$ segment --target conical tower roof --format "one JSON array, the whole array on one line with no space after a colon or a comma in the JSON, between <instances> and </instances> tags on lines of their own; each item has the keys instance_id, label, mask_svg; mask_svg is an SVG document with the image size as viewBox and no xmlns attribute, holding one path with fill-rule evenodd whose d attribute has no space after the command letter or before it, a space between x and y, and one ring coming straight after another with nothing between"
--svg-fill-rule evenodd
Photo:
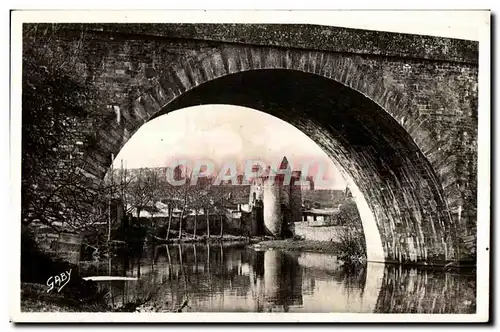
<instances>
[{"instance_id":1,"label":"conical tower roof","mask_svg":"<svg viewBox=\"0 0 500 332\"><path fill-rule=\"evenodd\" d=\"M279 169L287 169L289 167L289 163L286 157L287 156L284 156L279 167Z\"/></svg>"}]
</instances>

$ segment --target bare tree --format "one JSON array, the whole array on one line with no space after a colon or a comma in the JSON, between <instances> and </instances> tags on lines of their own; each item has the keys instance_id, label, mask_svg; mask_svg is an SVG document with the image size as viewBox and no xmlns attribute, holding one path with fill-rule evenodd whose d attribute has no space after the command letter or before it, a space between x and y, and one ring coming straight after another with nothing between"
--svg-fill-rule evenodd
<instances>
[{"instance_id":1,"label":"bare tree","mask_svg":"<svg viewBox=\"0 0 500 332\"><path fill-rule=\"evenodd\" d=\"M222 240L223 234L223 230L225 215L225 201L224 203L225 197L225 190L224 185L225 184L221 183L222 193L221 191L220 200L221 207L220 224L220 233L219 235Z\"/></svg>"},{"instance_id":2,"label":"bare tree","mask_svg":"<svg viewBox=\"0 0 500 332\"><path fill-rule=\"evenodd\" d=\"M196 184L192 185L190 196L190 206L194 211L194 224L193 237L196 238L197 231L198 227L198 214L200 209L203 209L207 219L207 231L209 236L209 225L208 212L210 206L213 202L210 196L210 179L206 179L205 181L198 181Z\"/></svg>"},{"instance_id":3,"label":"bare tree","mask_svg":"<svg viewBox=\"0 0 500 332\"><path fill-rule=\"evenodd\" d=\"M213 205L211 201L208 198L204 200L204 209L206 220L206 231L207 241L210 237L210 213L212 205Z\"/></svg>"},{"instance_id":4,"label":"bare tree","mask_svg":"<svg viewBox=\"0 0 500 332\"><path fill-rule=\"evenodd\" d=\"M184 214L189 207L190 199L191 198L190 193L190 183L192 175L192 170L189 175L186 175L185 184L181 187L183 188L181 192L182 194L182 198L181 196L182 201L181 206L181 213L179 221L179 230L178 239L180 240L182 236L182 230Z\"/></svg>"},{"instance_id":5,"label":"bare tree","mask_svg":"<svg viewBox=\"0 0 500 332\"><path fill-rule=\"evenodd\" d=\"M36 170L37 175L22 177L25 182L23 193L22 218L22 226L28 226L35 222L47 225L57 231L68 231L77 233L86 229L91 229L105 223L109 220L110 208L109 203L120 198L113 194L119 192L121 186L126 186L126 183L121 183L106 181L95 181L82 170L80 160L72 156L77 155L78 149L67 149L59 153L59 160L46 159L38 159L38 164L29 166L32 170Z\"/></svg>"},{"instance_id":6,"label":"bare tree","mask_svg":"<svg viewBox=\"0 0 500 332\"><path fill-rule=\"evenodd\" d=\"M208 240L210 237L210 212L215 209L215 197L214 199L215 193L212 187L212 182L209 178L204 185L200 188L198 200L199 204L203 208L205 216L206 226L206 234Z\"/></svg>"},{"instance_id":7,"label":"bare tree","mask_svg":"<svg viewBox=\"0 0 500 332\"><path fill-rule=\"evenodd\" d=\"M169 239L172 222L174 206L175 206L176 202L178 187L172 186L168 181L164 181L160 188L160 193L163 202L167 204L168 217L167 230L165 239L167 240Z\"/></svg>"},{"instance_id":8,"label":"bare tree","mask_svg":"<svg viewBox=\"0 0 500 332\"><path fill-rule=\"evenodd\" d=\"M207 231L207 238L211 237L210 236L210 211L215 212L219 214L219 219L220 231L219 236L223 236L223 223L225 202L224 193L225 195L224 188L221 186L217 187L210 184L200 197L201 204L202 204L205 210L206 215Z\"/></svg>"},{"instance_id":9,"label":"bare tree","mask_svg":"<svg viewBox=\"0 0 500 332\"><path fill-rule=\"evenodd\" d=\"M179 186L173 185L165 181L161 187L161 195L168 206L168 219L167 230L165 239L168 240L170 236L170 233L174 216L174 209L179 208L181 212L179 219L179 227L178 238L180 239L182 235L183 220L187 211L188 211L192 204L193 198L193 191L190 187L190 181L192 174L186 175L184 179L185 181L183 185Z\"/></svg>"},{"instance_id":10,"label":"bare tree","mask_svg":"<svg viewBox=\"0 0 500 332\"><path fill-rule=\"evenodd\" d=\"M136 210L137 218L139 218L141 210L145 207L153 205L159 198L161 189L162 182L158 174L153 169L141 168L133 175L125 189L125 194L129 207L128 212L135 208Z\"/></svg>"}]
</instances>

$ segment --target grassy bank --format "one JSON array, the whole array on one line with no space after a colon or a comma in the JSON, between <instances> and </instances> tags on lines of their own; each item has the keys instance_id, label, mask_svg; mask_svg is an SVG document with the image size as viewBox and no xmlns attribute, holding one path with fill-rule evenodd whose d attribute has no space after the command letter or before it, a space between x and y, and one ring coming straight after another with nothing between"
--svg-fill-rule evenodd
<instances>
[{"instance_id":1,"label":"grassy bank","mask_svg":"<svg viewBox=\"0 0 500 332\"><path fill-rule=\"evenodd\" d=\"M102 312L107 311L107 306L104 302L94 299L83 299L78 296L72 296L71 292L63 292L59 293L55 291L47 293L47 286L37 283L22 282L21 285L21 311L26 312Z\"/></svg>"},{"instance_id":2,"label":"grassy bank","mask_svg":"<svg viewBox=\"0 0 500 332\"><path fill-rule=\"evenodd\" d=\"M320 252L338 254L341 248L340 248L339 244L332 242L305 240L283 239L285 240L270 240L262 241L257 243L252 246L255 249L261 250L272 249L293 251L316 252Z\"/></svg>"},{"instance_id":3,"label":"grassy bank","mask_svg":"<svg viewBox=\"0 0 500 332\"><path fill-rule=\"evenodd\" d=\"M265 238L261 236L243 236L227 234L222 236L212 236L208 237L205 235L201 235L194 237L188 234L183 234L181 238L175 237L171 237L167 240L160 238L156 236L152 236L148 239L153 243L166 244L197 243L208 243L231 242L241 242L256 243L261 241Z\"/></svg>"}]
</instances>

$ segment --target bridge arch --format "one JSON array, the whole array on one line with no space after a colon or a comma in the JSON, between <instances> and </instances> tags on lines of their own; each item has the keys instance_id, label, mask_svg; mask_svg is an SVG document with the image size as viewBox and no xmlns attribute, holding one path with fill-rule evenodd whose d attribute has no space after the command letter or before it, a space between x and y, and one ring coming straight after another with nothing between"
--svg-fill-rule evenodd
<instances>
[{"instance_id":1,"label":"bridge arch","mask_svg":"<svg viewBox=\"0 0 500 332\"><path fill-rule=\"evenodd\" d=\"M358 204L369 208L363 218L370 260L435 264L458 260L457 235L444 198L440 182L431 163L423 151L434 151L436 142L429 139L423 121L414 113L395 83L371 74L369 68L361 68L355 57L348 58L321 52L260 47L222 45L191 57L185 57L174 63L156 65L150 86L128 105L119 108L120 115L117 120L97 132L98 148L89 155L90 164L97 166L89 172L102 178L111 160L140 126L151 119L176 109L203 104L230 104L248 107L266 112L290 123L305 133L322 147L358 189Z\"/></svg>"}]
</instances>

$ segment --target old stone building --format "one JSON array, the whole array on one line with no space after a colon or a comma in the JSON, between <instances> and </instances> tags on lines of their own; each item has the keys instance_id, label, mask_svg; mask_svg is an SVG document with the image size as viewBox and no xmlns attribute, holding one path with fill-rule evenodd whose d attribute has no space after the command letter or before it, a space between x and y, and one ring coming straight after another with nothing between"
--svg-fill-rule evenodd
<instances>
[{"instance_id":1,"label":"old stone building","mask_svg":"<svg viewBox=\"0 0 500 332\"><path fill-rule=\"evenodd\" d=\"M288 227L288 223L301 220L302 200L302 188L300 184L301 178L301 171L292 171L286 157L285 156L277 170L267 169L262 176L252 179L249 200L249 205L252 209L262 207L263 211L263 218L265 232L271 235L279 237L283 236L290 235L290 231Z\"/></svg>"}]
</instances>

